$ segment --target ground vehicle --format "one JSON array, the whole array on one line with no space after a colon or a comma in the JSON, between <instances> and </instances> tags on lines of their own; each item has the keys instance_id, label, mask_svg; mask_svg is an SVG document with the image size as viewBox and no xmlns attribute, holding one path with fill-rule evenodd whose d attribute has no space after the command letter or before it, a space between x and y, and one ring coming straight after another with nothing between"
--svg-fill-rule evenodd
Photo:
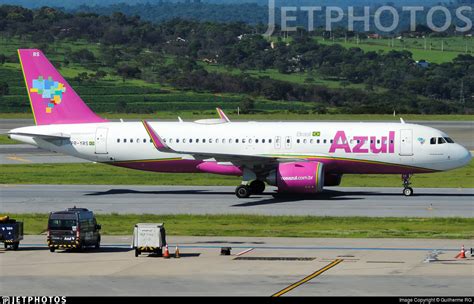
<instances>
[{"instance_id":1,"label":"ground vehicle","mask_svg":"<svg viewBox=\"0 0 474 304\"><path fill-rule=\"evenodd\" d=\"M163 223L139 223L134 226L133 243L133 247L135 250L135 256L137 257L143 252L150 252L155 253L159 256L162 256L162 249L166 244L166 235Z\"/></svg>"},{"instance_id":2,"label":"ground vehicle","mask_svg":"<svg viewBox=\"0 0 474 304\"><path fill-rule=\"evenodd\" d=\"M95 246L95 248L100 248L100 243L101 237L99 231L102 227L96 223L96 219L92 211L84 208L69 208L64 211L52 212L50 213L48 222L47 241L51 253L60 248L64 249L71 248L80 250L88 246Z\"/></svg>"},{"instance_id":3,"label":"ground vehicle","mask_svg":"<svg viewBox=\"0 0 474 304\"><path fill-rule=\"evenodd\" d=\"M17 250L20 242L23 238L23 222L21 222L11 219L7 216L2 216L4 217L0 217L0 241L4 243L5 250L9 247L13 249L13 250Z\"/></svg>"}]
</instances>

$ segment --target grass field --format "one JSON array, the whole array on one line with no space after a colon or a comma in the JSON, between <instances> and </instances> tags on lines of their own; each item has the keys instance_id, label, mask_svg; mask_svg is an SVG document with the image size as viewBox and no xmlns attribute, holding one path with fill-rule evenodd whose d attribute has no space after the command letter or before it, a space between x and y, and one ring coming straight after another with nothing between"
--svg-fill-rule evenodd
<instances>
[{"instance_id":1,"label":"grass field","mask_svg":"<svg viewBox=\"0 0 474 304\"><path fill-rule=\"evenodd\" d=\"M236 109L222 107L231 120L240 121L263 121L267 120L280 121L337 121L390 121L399 122L399 117L402 117L406 122L415 121L474 121L474 115L430 115L397 113L395 117L393 115L375 114L312 114L296 113L284 110L276 112L272 111L260 113L237 115ZM132 113L97 113L102 117L109 119L128 119L132 120L143 119L157 119L176 120L179 115L182 119L194 120L204 118L218 118L217 114L215 110L205 110L197 111L178 111L174 112L166 111L148 114ZM0 119L32 119L32 113L0 113Z\"/></svg>"},{"instance_id":2,"label":"grass field","mask_svg":"<svg viewBox=\"0 0 474 304\"><path fill-rule=\"evenodd\" d=\"M427 48L425 51L425 42L423 38L404 38L403 40L393 39L378 39L360 40L358 44L355 38L350 39L346 42L343 38L332 40L324 40L318 36L317 41L322 44L339 44L347 48L356 47L360 48L365 51L380 51L387 52L391 50L398 50L396 51L406 50L412 52L414 60L419 60L423 59L429 62L436 63L442 63L451 61L460 54L466 53L470 54L474 54L474 40L470 37L428 38L426 40Z\"/></svg>"},{"instance_id":3,"label":"grass field","mask_svg":"<svg viewBox=\"0 0 474 304\"><path fill-rule=\"evenodd\" d=\"M332 217L290 216L225 215L151 215L147 214L139 215L97 214L98 223L102 225L102 234L107 235L131 235L133 231L133 224L141 222L164 222L168 235L201 236L235 236L258 237L320 237L343 238L432 238L455 239L474 239L474 218L406 218ZM24 222L25 234L40 234L46 231L48 214L9 214L10 217Z\"/></svg>"},{"instance_id":4,"label":"grass field","mask_svg":"<svg viewBox=\"0 0 474 304\"><path fill-rule=\"evenodd\" d=\"M158 173L132 170L101 164L87 163L79 164L32 164L10 165L0 165L0 184L86 184L143 185L183 185L222 186L237 186L241 178L208 174L184 174ZM444 187L463 188L474 188L474 160L468 166L447 172L414 175L412 179L413 187L419 187L440 188ZM399 175L347 175L343 177L341 186L350 187L354 186L389 187L401 187L401 180Z\"/></svg>"}]
</instances>

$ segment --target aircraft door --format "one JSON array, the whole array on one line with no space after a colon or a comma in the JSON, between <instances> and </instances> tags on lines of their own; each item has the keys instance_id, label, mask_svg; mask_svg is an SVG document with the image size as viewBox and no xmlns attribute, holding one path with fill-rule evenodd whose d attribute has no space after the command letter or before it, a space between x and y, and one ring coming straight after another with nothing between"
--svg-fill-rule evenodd
<instances>
[{"instance_id":1,"label":"aircraft door","mask_svg":"<svg viewBox=\"0 0 474 304\"><path fill-rule=\"evenodd\" d=\"M108 129L106 128L98 128L96 129L95 140L95 153L98 154L108 154L107 149L107 137Z\"/></svg>"},{"instance_id":2,"label":"aircraft door","mask_svg":"<svg viewBox=\"0 0 474 304\"><path fill-rule=\"evenodd\" d=\"M275 149L280 149L281 147L281 138L280 136L276 136L275 139L274 146L275 144Z\"/></svg>"},{"instance_id":3,"label":"aircraft door","mask_svg":"<svg viewBox=\"0 0 474 304\"><path fill-rule=\"evenodd\" d=\"M413 156L413 130L409 129L404 129L400 130L400 150L399 155L402 156Z\"/></svg>"}]
</instances>

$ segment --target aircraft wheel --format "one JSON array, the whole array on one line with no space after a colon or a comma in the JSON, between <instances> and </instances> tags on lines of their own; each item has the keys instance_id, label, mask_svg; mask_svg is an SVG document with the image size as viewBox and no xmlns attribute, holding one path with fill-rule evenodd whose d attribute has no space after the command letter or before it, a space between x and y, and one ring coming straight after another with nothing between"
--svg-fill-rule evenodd
<instances>
[{"instance_id":1,"label":"aircraft wheel","mask_svg":"<svg viewBox=\"0 0 474 304\"><path fill-rule=\"evenodd\" d=\"M251 191L249 186L241 185L242 186L238 186L235 191L237 197L240 198L247 198L251 195Z\"/></svg>"},{"instance_id":2,"label":"aircraft wheel","mask_svg":"<svg viewBox=\"0 0 474 304\"><path fill-rule=\"evenodd\" d=\"M261 194L264 192L265 188L265 184L263 181L257 180L255 180L251 182L249 186L250 186L251 192L253 194Z\"/></svg>"},{"instance_id":3,"label":"aircraft wheel","mask_svg":"<svg viewBox=\"0 0 474 304\"><path fill-rule=\"evenodd\" d=\"M410 187L406 187L405 189L404 187L403 194L406 196L412 196L413 194L413 189Z\"/></svg>"}]
</instances>

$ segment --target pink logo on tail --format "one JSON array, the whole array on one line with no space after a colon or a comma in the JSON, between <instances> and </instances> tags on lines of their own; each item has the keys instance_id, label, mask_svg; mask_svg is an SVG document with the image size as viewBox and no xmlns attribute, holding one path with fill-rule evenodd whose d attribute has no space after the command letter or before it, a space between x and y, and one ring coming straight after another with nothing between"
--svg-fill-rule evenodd
<instances>
[{"instance_id":1,"label":"pink logo on tail","mask_svg":"<svg viewBox=\"0 0 474 304\"><path fill-rule=\"evenodd\" d=\"M47 99L48 101L47 105L45 110L47 114L51 113L54 107L62 102L63 93L67 92L64 84L53 80L52 77L48 77L48 79L44 80L43 76L39 76L38 79L33 79L32 84L30 91L32 93L36 93L42 97L43 99Z\"/></svg>"}]
</instances>

